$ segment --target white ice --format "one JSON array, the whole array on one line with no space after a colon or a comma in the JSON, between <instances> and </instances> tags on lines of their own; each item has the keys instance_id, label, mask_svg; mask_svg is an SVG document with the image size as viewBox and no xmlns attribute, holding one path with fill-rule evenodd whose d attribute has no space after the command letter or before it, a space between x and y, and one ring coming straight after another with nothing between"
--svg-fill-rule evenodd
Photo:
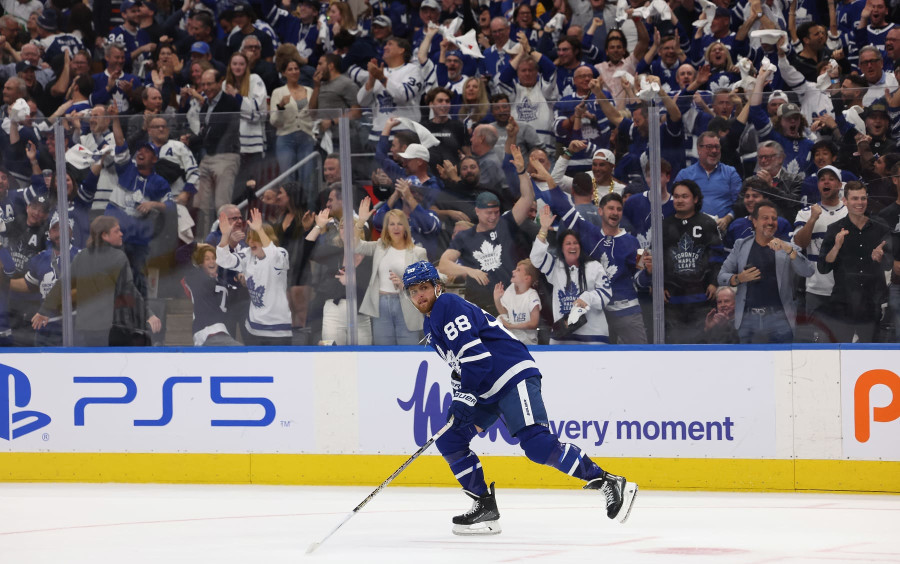
<instances>
[{"instance_id":1,"label":"white ice","mask_svg":"<svg viewBox=\"0 0 900 564\"><path fill-rule=\"evenodd\" d=\"M368 487L208 486L154 485L0 484L0 562L7 564L50 563L54 564L291 563L313 562L474 564L488 562L560 563L717 563L900 562L900 496L785 493L725 493L641 491L630 519L624 526L606 519L599 493L576 490L531 490L497 489L503 533L492 537L453 537L449 518L468 509L469 500L457 489L387 487L312 555L304 554L310 544L319 540L375 488Z\"/></svg>"}]
</instances>

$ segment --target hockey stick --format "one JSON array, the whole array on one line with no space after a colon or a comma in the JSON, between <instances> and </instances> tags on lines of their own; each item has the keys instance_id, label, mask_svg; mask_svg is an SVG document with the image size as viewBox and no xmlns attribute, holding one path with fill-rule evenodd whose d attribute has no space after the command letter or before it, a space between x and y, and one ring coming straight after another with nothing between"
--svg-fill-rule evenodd
<instances>
[{"instance_id":1,"label":"hockey stick","mask_svg":"<svg viewBox=\"0 0 900 564\"><path fill-rule=\"evenodd\" d=\"M451 416L447 423L433 435L405 462L367 497L349 513L345 516L341 522L324 537L321 541L312 543L307 550L305 554L310 554L320 546L357 513L383 489L387 486L404 470L427 449L441 436L453 426L453 417Z\"/></svg>"}]
</instances>

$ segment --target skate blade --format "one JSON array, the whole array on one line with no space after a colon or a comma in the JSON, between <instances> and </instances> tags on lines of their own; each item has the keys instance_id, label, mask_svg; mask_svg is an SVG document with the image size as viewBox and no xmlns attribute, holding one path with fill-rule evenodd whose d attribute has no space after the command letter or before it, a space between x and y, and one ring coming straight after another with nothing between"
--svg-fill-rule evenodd
<instances>
[{"instance_id":1,"label":"skate blade","mask_svg":"<svg viewBox=\"0 0 900 564\"><path fill-rule=\"evenodd\" d=\"M461 536L490 535L500 534L502 531L498 521L487 521L470 525L454 525L452 530L453 534Z\"/></svg>"},{"instance_id":2,"label":"skate blade","mask_svg":"<svg viewBox=\"0 0 900 564\"><path fill-rule=\"evenodd\" d=\"M621 523L625 523L629 517L639 488L637 484L626 481L626 485L623 491L623 504L615 518L617 520Z\"/></svg>"}]
</instances>

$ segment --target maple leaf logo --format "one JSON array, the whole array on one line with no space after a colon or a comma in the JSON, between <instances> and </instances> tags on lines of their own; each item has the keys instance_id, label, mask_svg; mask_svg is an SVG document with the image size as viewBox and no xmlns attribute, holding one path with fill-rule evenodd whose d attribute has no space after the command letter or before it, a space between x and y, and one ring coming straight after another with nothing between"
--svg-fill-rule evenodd
<instances>
[{"instance_id":1,"label":"maple leaf logo","mask_svg":"<svg viewBox=\"0 0 900 564\"><path fill-rule=\"evenodd\" d=\"M484 241L479 250L473 251L473 257L478 261L481 266L481 270L485 272L491 272L499 269L501 265L502 244L494 245L487 241Z\"/></svg>"},{"instance_id":2,"label":"maple leaf logo","mask_svg":"<svg viewBox=\"0 0 900 564\"><path fill-rule=\"evenodd\" d=\"M264 304L263 298L265 293L265 286L256 284L254 279L252 276L247 279L247 287L251 303L255 308L262 308Z\"/></svg>"},{"instance_id":3,"label":"maple leaf logo","mask_svg":"<svg viewBox=\"0 0 900 564\"><path fill-rule=\"evenodd\" d=\"M800 166L798 161L795 159L789 162L785 167L786 171L794 175L799 174L800 170Z\"/></svg>"},{"instance_id":4,"label":"maple leaf logo","mask_svg":"<svg viewBox=\"0 0 900 564\"><path fill-rule=\"evenodd\" d=\"M614 264L610 264L609 256L604 253L601 257L600 262L607 274L610 279L614 277L618 270L618 266Z\"/></svg>"}]
</instances>

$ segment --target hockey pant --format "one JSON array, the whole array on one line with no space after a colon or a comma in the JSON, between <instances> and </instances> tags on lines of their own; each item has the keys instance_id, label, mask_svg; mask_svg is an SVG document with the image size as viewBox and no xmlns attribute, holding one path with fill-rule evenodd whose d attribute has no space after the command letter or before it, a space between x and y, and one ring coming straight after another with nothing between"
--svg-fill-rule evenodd
<instances>
[{"instance_id":1,"label":"hockey pant","mask_svg":"<svg viewBox=\"0 0 900 564\"><path fill-rule=\"evenodd\" d=\"M463 428L453 427L439 438L435 444L449 465L454 475L464 489L475 495L481 496L488 492L481 463L478 457L470 448L471 441L477 434L476 426L487 430L501 414L510 433L518 439L523 450L530 460L553 467L565 473L586 481L604 476L604 471L582 452L578 446L570 443L562 443L550 430L540 391L540 379L535 377L521 382L495 404L476 404L475 424Z\"/></svg>"}]
</instances>

